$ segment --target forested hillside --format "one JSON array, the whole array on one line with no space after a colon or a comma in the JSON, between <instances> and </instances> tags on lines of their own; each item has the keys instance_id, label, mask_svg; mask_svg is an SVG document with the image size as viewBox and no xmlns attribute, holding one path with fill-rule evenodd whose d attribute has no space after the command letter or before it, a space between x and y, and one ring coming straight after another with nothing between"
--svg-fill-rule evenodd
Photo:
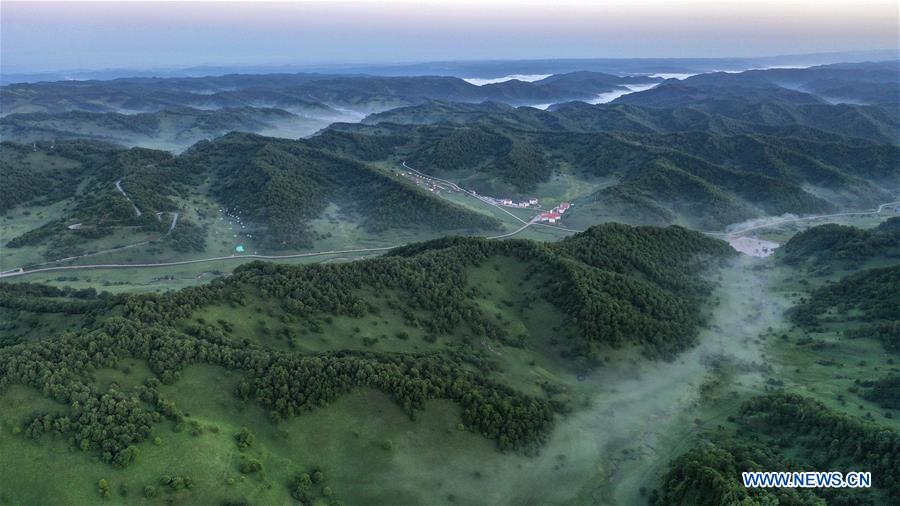
<instances>
[{"instance_id":1,"label":"forested hillside","mask_svg":"<svg viewBox=\"0 0 900 506\"><path fill-rule=\"evenodd\" d=\"M821 323L840 321L863 322L867 323L900 320L900 266L876 268L862 270L852 275L845 277L838 282L824 286L814 291L808 301L796 307L793 316L798 323L811 326Z\"/></svg>"},{"instance_id":2,"label":"forested hillside","mask_svg":"<svg viewBox=\"0 0 900 506\"><path fill-rule=\"evenodd\" d=\"M336 203L346 212L357 216L364 226L374 231L382 231L386 229L418 226L433 230L496 229L499 223L494 219L442 201L415 187L397 181L358 162L311 149L302 143L235 134L210 143L199 144L187 153L182 162L195 170L208 171L214 175L212 193L229 211L247 219L251 225L257 225L263 244L271 248L309 246L312 240L306 223L320 214L327 203Z\"/></svg>"},{"instance_id":3,"label":"forested hillside","mask_svg":"<svg viewBox=\"0 0 900 506\"><path fill-rule=\"evenodd\" d=\"M44 256L50 260L83 253L86 245L125 229L166 232L173 213L180 209L175 199L186 194L186 189L194 180L191 173L178 169L176 158L167 152L136 148L128 150L112 145L88 141L66 141L58 143L44 143L27 146L4 143L4 163L9 170L3 172L4 182L9 181L0 200L0 209L9 211L16 206L44 206L64 204L61 211L38 226L4 239L7 249L41 245L45 247ZM179 235L192 226L184 219Z\"/></svg>"},{"instance_id":4,"label":"forested hillside","mask_svg":"<svg viewBox=\"0 0 900 506\"><path fill-rule=\"evenodd\" d=\"M338 205L345 218L374 233L392 229L414 229L432 231L467 230L495 230L500 226L498 220L436 198L427 192L394 179L359 162L314 149L303 142L236 134L200 144L178 157L164 151L139 148L128 149L91 141L42 142L27 146L4 142L0 210L10 211L20 205L30 215L30 207L55 205L60 210L51 218L4 239L7 248L34 246L44 248L43 256L50 261L87 252L94 241L126 233L159 233L174 249L203 251L206 232L188 219L188 198L195 207L201 199L209 199L232 215L247 221L241 235L256 235L258 245L272 250L307 247L322 234L310 231L309 222L320 217L327 205Z\"/></svg>"},{"instance_id":5,"label":"forested hillside","mask_svg":"<svg viewBox=\"0 0 900 506\"><path fill-rule=\"evenodd\" d=\"M613 103L593 105L582 102L572 102L555 105L546 110L523 107L517 108L493 102L468 104L433 101L407 107L402 107L367 116L362 123L434 124L444 123L518 126L527 130L568 130L580 132L599 132L614 131L640 133L706 132L719 135L756 134L782 137L786 142L796 137L812 141L830 141L858 145L863 140L889 144L897 138L900 126L892 109L884 106L831 105L827 104L801 105L778 102L764 95L757 103L744 95L737 95L728 100L720 100L709 103L689 103L658 107L631 103L623 99L638 101L651 90L627 95Z\"/></svg>"},{"instance_id":6,"label":"forested hillside","mask_svg":"<svg viewBox=\"0 0 900 506\"><path fill-rule=\"evenodd\" d=\"M616 219L642 223L669 223L675 220L703 229L714 229L755 217L767 215L823 213L840 208L878 205L893 198L890 188L900 187L900 149L894 144L880 144L819 132L795 122L788 127L811 135L786 137L772 126L745 124L749 128L725 129L722 133L678 130L654 126L643 117L638 123L611 121L608 115L651 111L630 106L567 106L551 113L527 108L513 109L494 105L462 106L435 103L373 116L363 125L336 124L310 141L340 154L370 160L404 160L423 171L439 175L486 194L516 193L527 196L565 177L588 181L612 177L619 183L582 197L576 212L585 216L583 221ZM419 124L420 118L431 118L431 124ZM647 112L651 122L655 113Z\"/></svg>"},{"instance_id":7,"label":"forested hillside","mask_svg":"<svg viewBox=\"0 0 900 506\"><path fill-rule=\"evenodd\" d=\"M233 131L260 133L277 133L284 137L299 137L311 134L329 124L325 118L301 116L281 109L248 107L225 108L212 110L177 107L149 113L125 114L110 112L99 113L95 112L75 111L56 113L32 113L12 114L0 118L0 134L5 140L20 143L30 143L38 141L81 139L94 139L126 146L138 146L177 150L183 149L199 141L221 136ZM341 119L341 115L335 111L333 119Z\"/></svg>"},{"instance_id":8,"label":"forested hillside","mask_svg":"<svg viewBox=\"0 0 900 506\"><path fill-rule=\"evenodd\" d=\"M315 236L306 229L326 203L335 204L367 230L377 231L402 222L437 230L497 227L489 219L439 202L370 171L357 163L408 164L489 196L538 197L578 204L566 219L577 230L605 220L650 224L676 223L704 230L718 230L749 219L786 214L820 214L845 209L866 209L891 200L900 185L900 127L895 102L883 87L894 84L891 63L707 74L664 82L651 89L624 95L610 104L560 103L545 110L515 105L585 100L627 85L652 85L660 79L586 72L554 75L534 82L510 81L476 86L457 78L346 76L292 74L165 79L126 79L72 84L59 82L6 86L0 90L13 113L1 119L8 139L87 137L141 145L140 137L185 147L189 142L235 129L287 135L283 124L309 120L315 124L349 118L347 110L383 111L365 118L361 124L338 123L306 141L291 144L272 140L249 160L229 160L235 139L204 145L182 160L205 168L183 167L192 174L212 171L214 157L232 168L211 179L212 199L254 221L266 246L308 246ZM833 104L825 90L865 85L867 97L881 90L880 98ZM43 169L24 175L20 166L7 171L33 188L41 185ZM289 198L278 189L291 187ZM250 196L264 195L269 204Z\"/></svg>"},{"instance_id":9,"label":"forested hillside","mask_svg":"<svg viewBox=\"0 0 900 506\"><path fill-rule=\"evenodd\" d=\"M0 393L26 386L51 399L38 412L6 411L3 420L14 425L11 438L42 444L62 444L74 450L65 458L77 463L84 451L116 469L142 465L143 459L172 459L178 453L158 454L155 445L168 452L181 431L231 441L232 433L220 434L209 426L234 425L229 418L208 419L200 425L192 415L195 405L175 403L166 392L202 363L238 374L230 402L249 410L260 405L275 425L323 408L356 391L381 390L414 419L440 398L458 405L459 429L489 438L500 451L539 452L557 420L574 408L563 376L600 366L603 355L617 348L640 348L648 358L671 357L693 345L703 318L701 308L715 283L703 280L734 254L726 244L677 227L663 229L601 226L557 244L452 238L400 248L386 257L343 264L296 266L256 263L240 266L233 275L204 286L160 295L122 295L54 289L39 285L3 283L0 304L6 314L41 315L48 323L54 314L67 314L73 324L69 328L3 326L0 354ZM267 432L266 426L251 426L234 435L242 458L217 468L217 473L253 475L263 470L276 478L265 496L313 501L312 490L297 490L279 480L293 472L255 454L253 433ZM146 380L101 386L88 379L129 360L147 364ZM179 497L205 493L224 498L235 497L216 482L194 481ZM155 478L135 475L117 482L149 499ZM552 369L554 379L519 379L523 371ZM209 389L213 376L200 378L190 375ZM79 490L91 483L70 483Z\"/></svg>"},{"instance_id":10,"label":"forested hillside","mask_svg":"<svg viewBox=\"0 0 900 506\"><path fill-rule=\"evenodd\" d=\"M862 229L854 227L831 224L814 227L797 234L778 251L779 258L786 263L793 265L808 265L812 268L842 268L858 266L875 259L900 259L900 217L893 217L870 229Z\"/></svg>"},{"instance_id":11,"label":"forested hillside","mask_svg":"<svg viewBox=\"0 0 900 506\"><path fill-rule=\"evenodd\" d=\"M900 85L900 62L894 61L854 63L842 63L804 68L780 68L752 70L737 73L715 72L693 76L685 80L684 84L705 89L720 88L754 88L767 91L772 89L795 90L818 96L827 101L874 104L887 104L896 108L900 103L897 90Z\"/></svg>"},{"instance_id":12,"label":"forested hillside","mask_svg":"<svg viewBox=\"0 0 900 506\"><path fill-rule=\"evenodd\" d=\"M830 225L818 226L796 235L778 254L779 260L790 266L807 267L807 272L815 276L828 276L835 272L846 273L835 282L813 285L808 296L790 310L790 318L802 328L811 333L840 332L845 338L871 340L881 345L886 352L900 353L900 268L897 264L899 241L896 229L900 218L890 218L874 228L866 230L853 227Z\"/></svg>"},{"instance_id":13,"label":"forested hillside","mask_svg":"<svg viewBox=\"0 0 900 506\"><path fill-rule=\"evenodd\" d=\"M306 74L233 75L193 78L125 78L108 81L23 83L0 87L0 96L5 104L4 115L18 113L59 113L71 111L102 112L154 112L175 106L215 109L230 107L274 107L314 117L340 116L332 105L360 112L378 112L394 107L416 104L426 100L448 100L458 102L479 102L491 100L517 105L560 102L591 98L601 93L623 88L624 84L641 84L658 82L662 79L643 76L617 76L596 72L575 72L555 75L536 82L511 81L477 86L455 77L431 76L395 77Z\"/></svg>"},{"instance_id":14,"label":"forested hillside","mask_svg":"<svg viewBox=\"0 0 900 506\"><path fill-rule=\"evenodd\" d=\"M738 426L737 435L711 434L694 448L673 461L659 488L651 494L651 503L661 505L780 504L816 505L823 504L884 504L896 502L900 496L900 452L900 434L885 427L839 413L811 399L796 394L774 393L756 397L744 403L734 419ZM823 469L846 472L867 469L872 473L874 490L833 489L746 488L741 481L741 473L748 471L802 471Z\"/></svg>"}]
</instances>

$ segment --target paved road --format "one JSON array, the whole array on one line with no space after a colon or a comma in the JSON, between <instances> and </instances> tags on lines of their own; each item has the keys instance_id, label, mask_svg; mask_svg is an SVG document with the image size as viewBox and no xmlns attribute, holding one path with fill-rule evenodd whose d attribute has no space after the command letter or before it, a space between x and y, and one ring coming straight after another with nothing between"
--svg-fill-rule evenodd
<instances>
[{"instance_id":1,"label":"paved road","mask_svg":"<svg viewBox=\"0 0 900 506\"><path fill-rule=\"evenodd\" d=\"M549 228L552 228L568 232L577 233L581 233L585 230L579 230L567 228L556 225L549 224L540 222L532 222L533 225L541 226Z\"/></svg>"},{"instance_id":2,"label":"paved road","mask_svg":"<svg viewBox=\"0 0 900 506\"><path fill-rule=\"evenodd\" d=\"M446 184L455 190L458 191L464 192L468 194L469 192L463 189L456 184L450 181L438 178L421 172L407 165L405 161L402 161L402 166L407 169L425 178L431 179Z\"/></svg>"},{"instance_id":3,"label":"paved road","mask_svg":"<svg viewBox=\"0 0 900 506\"><path fill-rule=\"evenodd\" d=\"M155 241L153 240L146 240L114 248L107 249L84 254L36 264L33 264L34 267L41 267L53 264L67 262L89 257L111 253L146 245ZM59 268L31 269L26 271L24 268L20 267L5 271L0 273L0 278L9 277L54 269L61 269ZM173 213L173 219L167 232L163 237L168 236L175 229L179 215L178 211ZM67 266L68 270L79 266Z\"/></svg>"},{"instance_id":4,"label":"paved road","mask_svg":"<svg viewBox=\"0 0 900 506\"><path fill-rule=\"evenodd\" d=\"M268 255L250 254L226 256L170 262L124 264L103 264L83 265L61 266L41 268L24 271L10 271L0 274L2 278L12 277L42 272L83 269L106 269L129 268L147 268L166 267L201 263L252 258L275 260L310 257L340 254L387 251L399 246L343 250L337 250L285 255Z\"/></svg>"},{"instance_id":5,"label":"paved road","mask_svg":"<svg viewBox=\"0 0 900 506\"><path fill-rule=\"evenodd\" d=\"M114 248L98 251L51 261L35 264L32 266L39 267L59 263L71 261L79 259L111 253L149 244L153 241L147 240ZM25 272L28 273L33 272L31 269ZM5 277L2 273L0 277Z\"/></svg>"},{"instance_id":6,"label":"paved road","mask_svg":"<svg viewBox=\"0 0 900 506\"><path fill-rule=\"evenodd\" d=\"M523 224L523 226L511 232L493 237L488 237L488 239L496 239L509 237L517 234L530 226L534 225L557 229L568 232L579 233L584 232L581 230L570 229L555 225L543 223L536 221L537 214L529 221L523 220L500 205L491 203L479 197L451 182L421 172L408 166L405 161L402 163L403 167L419 175L419 176L441 182L450 186L454 189L462 192L489 206L496 208Z\"/></svg>"},{"instance_id":7,"label":"paved road","mask_svg":"<svg viewBox=\"0 0 900 506\"><path fill-rule=\"evenodd\" d=\"M321 256L350 253L383 252L406 244L399 244L393 246L373 248L342 250L335 250L287 255L266 255L248 254L217 257L171 262L123 264L98 264L43 267L28 270L18 269L0 273L0 278L16 277L35 273L67 270L88 269L148 268L165 267L250 258L275 260ZM109 250L49 262L39 265L48 265L52 263L58 263L120 250L150 243L150 240ZM509 213L512 217L524 224L520 228L504 234L488 237L488 239L499 239L513 236L519 233L535 222L527 222ZM175 213L168 233L174 228L178 218L178 213ZM506 212L506 210L478 199L486 205L497 207ZM424 177L428 176L415 171ZM454 184L454 188L460 188ZM415 170L408 167L404 164L410 170ZM435 178L431 178L436 180L443 181Z\"/></svg>"},{"instance_id":8,"label":"paved road","mask_svg":"<svg viewBox=\"0 0 900 506\"><path fill-rule=\"evenodd\" d=\"M799 218L780 220L752 226L729 232L704 232L704 234L721 237L737 237L751 231L773 227L786 224L832 218L854 216L861 216L879 214L888 206L900 205L900 201L880 204L876 209L868 211L849 212L820 215L816 215Z\"/></svg>"},{"instance_id":9,"label":"paved road","mask_svg":"<svg viewBox=\"0 0 900 506\"><path fill-rule=\"evenodd\" d=\"M384 247L326 251L284 255L270 255L248 254L224 256L171 262L121 264L98 264L43 267L35 269L24 270L20 268L0 273L0 278L16 277L35 273L67 270L88 269L148 268L167 267L219 261L226 261L242 259L257 259L278 260L353 253L380 252L387 251L406 244L397 245ZM105 251L88 254L77 257L72 257L42 264L46 265L63 262L137 246L149 243L145 242ZM505 234L491 237L487 239L498 239L515 235L531 224L527 223L515 231Z\"/></svg>"},{"instance_id":10,"label":"paved road","mask_svg":"<svg viewBox=\"0 0 900 506\"><path fill-rule=\"evenodd\" d=\"M519 228L513 231L504 234L493 236L487 237L488 240L499 239L509 237L518 234L526 228L533 224L532 222L528 222L523 225Z\"/></svg>"},{"instance_id":11,"label":"paved road","mask_svg":"<svg viewBox=\"0 0 900 506\"><path fill-rule=\"evenodd\" d=\"M443 183L458 191L462 192L471 197L485 204L498 209L514 218L516 220L526 225L530 223L520 218L499 205L493 204L482 199L475 195L471 192L460 187L453 182L435 177L421 172L408 166L404 160L401 166L417 174L422 177Z\"/></svg>"},{"instance_id":12,"label":"paved road","mask_svg":"<svg viewBox=\"0 0 900 506\"><path fill-rule=\"evenodd\" d=\"M405 243L393 246L344 250L336 250L286 255L264 255L252 254L236 255L170 262L127 264L103 264L45 267L28 270L20 268L0 272L0 278L16 277L41 272L84 269L149 268L176 266L210 262L252 258L273 260L299 258L351 253L381 252L405 245ZM846 216L869 215L881 213L888 206L900 205L900 201L880 204L874 211L839 213L776 221L731 232L702 232L708 235L719 237L734 237L750 231L791 223ZM492 240L514 236L532 225L537 225L577 233L582 231L533 221L525 221L499 206L485 201L463 189L454 183L424 174L408 166L405 161L401 164L407 169L423 177L444 183L477 199L485 204L502 210L523 224L520 228L504 234L487 237ZM45 265L92 256L146 244L151 241L143 242L112 249L40 264ZM174 229L178 218L177 211L174 215L167 235ZM119 184L121 180L116 182L116 187L127 197ZM135 207L139 216L140 211Z\"/></svg>"}]
</instances>

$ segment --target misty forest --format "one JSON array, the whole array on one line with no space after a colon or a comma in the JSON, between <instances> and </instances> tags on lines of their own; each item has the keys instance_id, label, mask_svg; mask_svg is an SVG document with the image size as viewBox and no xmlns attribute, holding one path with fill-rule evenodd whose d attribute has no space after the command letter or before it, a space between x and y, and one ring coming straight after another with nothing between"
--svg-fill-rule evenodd
<instances>
[{"instance_id":1,"label":"misty forest","mask_svg":"<svg viewBox=\"0 0 900 506\"><path fill-rule=\"evenodd\" d=\"M533 61L536 76L515 76L527 61L491 61L477 67L428 66L347 72L220 73L215 75L6 81L0 95L0 505L134 504L139 505L873 505L900 504L900 61L824 61L812 66L760 60L602 60ZM742 471L871 471L870 488L747 488L740 480Z\"/></svg>"}]
</instances>

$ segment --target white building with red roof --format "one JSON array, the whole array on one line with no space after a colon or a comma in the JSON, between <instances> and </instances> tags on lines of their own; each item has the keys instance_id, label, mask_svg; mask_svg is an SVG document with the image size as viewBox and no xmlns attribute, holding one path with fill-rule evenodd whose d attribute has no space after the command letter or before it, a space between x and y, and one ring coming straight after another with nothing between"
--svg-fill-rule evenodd
<instances>
[{"instance_id":1,"label":"white building with red roof","mask_svg":"<svg viewBox=\"0 0 900 506\"><path fill-rule=\"evenodd\" d=\"M561 218L561 213L554 212L550 212L545 212L540 214L540 221L547 221L550 223L554 223Z\"/></svg>"}]
</instances>

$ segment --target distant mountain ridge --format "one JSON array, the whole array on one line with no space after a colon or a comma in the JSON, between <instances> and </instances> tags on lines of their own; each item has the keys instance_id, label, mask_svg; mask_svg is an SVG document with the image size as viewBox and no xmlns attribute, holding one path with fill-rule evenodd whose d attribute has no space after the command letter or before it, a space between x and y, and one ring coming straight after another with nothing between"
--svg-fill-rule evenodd
<instances>
[{"instance_id":1,"label":"distant mountain ridge","mask_svg":"<svg viewBox=\"0 0 900 506\"><path fill-rule=\"evenodd\" d=\"M878 62L844 63L803 68L777 68L762 70L750 70L736 73L718 72L695 75L681 81L669 80L652 90L619 98L616 102L642 105L669 106L686 104L712 98L735 97L752 98L759 100L788 102L793 104L808 103L844 102L871 105L889 105L900 108L900 60ZM811 96L817 97L819 101L812 101Z\"/></svg>"},{"instance_id":2,"label":"distant mountain ridge","mask_svg":"<svg viewBox=\"0 0 900 506\"><path fill-rule=\"evenodd\" d=\"M791 91L803 100L788 101L735 94L731 98L678 107L652 107L623 104L592 105L576 102L558 105L546 111L494 103L468 104L433 102L372 115L359 124L336 124L311 140L347 155L373 160L406 159L418 167L490 194L508 187L526 195L564 171L578 178L615 177L618 183L578 200L577 212L602 220L610 219L655 224L678 222L709 230L763 215L824 213L839 208L864 208L893 198L892 189L900 188L900 148L896 143L900 125L888 106L831 105L811 95Z\"/></svg>"},{"instance_id":3,"label":"distant mountain ridge","mask_svg":"<svg viewBox=\"0 0 900 506\"><path fill-rule=\"evenodd\" d=\"M281 109L271 108L241 107L210 110L185 107L173 107L150 113L126 114L110 112L101 113L74 111L53 114L49 113L31 113L13 114L0 118L0 134L5 140L23 143L54 140L94 139L126 146L136 146L183 149L199 141L218 137L234 131L257 133L278 132L285 136L298 137L308 135L328 125L329 121L297 115Z\"/></svg>"},{"instance_id":4,"label":"distant mountain ridge","mask_svg":"<svg viewBox=\"0 0 900 506\"><path fill-rule=\"evenodd\" d=\"M335 76L308 74L234 75L196 78L127 78L108 81L68 81L0 86L0 96L4 103L3 115L30 112L58 113L79 110L93 112L151 112L175 106L204 108L239 107L277 107L312 116L336 116L335 107L365 112L375 112L434 99L461 102L497 101L517 105L558 102L591 98L601 93L621 88L622 84L658 82L662 79L643 76L621 77L597 72L578 72L570 74L562 74L532 83L513 80L478 86L455 77L429 76L398 77L360 76Z\"/></svg>"},{"instance_id":5,"label":"distant mountain ridge","mask_svg":"<svg viewBox=\"0 0 900 506\"><path fill-rule=\"evenodd\" d=\"M137 99L144 105L203 100L206 107L236 102L285 100L324 114L346 114L341 105L378 110L408 104L367 116L359 123L335 123L310 138L298 141L232 132L209 142L201 141L177 157L148 150L122 150L138 160L149 157L144 170L121 172L111 163L102 178L82 168L96 166L101 149L75 142L65 144L63 166L80 165L82 169L30 168L26 145L12 148L6 171L29 198L9 192L5 209L44 197L70 198L67 185L57 188L51 181L85 177L104 182L97 195L76 202L76 212L90 216L102 204L115 209L123 223L134 225L127 202L109 184L117 179L153 212L174 212L183 193L171 180L187 186L203 183L210 201L249 220L260 243L274 249L307 247L319 237L308 226L328 208L337 209L357 228L374 233L407 227L434 231L499 229L501 224L487 214L453 204L400 177L401 162L484 195L522 198L538 196L546 202L572 201L577 205L565 218L574 230L608 220L639 224L678 224L709 231L754 218L786 214L820 214L842 209L864 209L894 199L900 185L900 117L888 99L874 105L833 104L812 92L784 87L787 77L809 83L823 81L890 83L891 62L714 74L664 82L650 90L628 94L611 104L592 105L575 100L547 108L515 107L517 103L623 87L626 82L652 84L660 80L579 71L528 82L514 80L477 86L456 78L288 75L163 79L124 79L108 83L45 83L1 88L18 107L79 108L73 97L96 109L119 107ZM5 137L26 140L84 137L121 142L166 131L177 140L218 136L230 129L258 131L302 116L294 110L251 106L207 110L170 105L158 112L129 115L113 112L14 113L0 119Z\"/></svg>"},{"instance_id":6,"label":"distant mountain ridge","mask_svg":"<svg viewBox=\"0 0 900 506\"><path fill-rule=\"evenodd\" d=\"M197 77L236 74L310 73L336 75L372 75L391 76L448 75L463 78L473 77L494 78L517 74L556 74L584 70L614 74L697 73L724 70L734 71L752 68L766 68L774 66L806 66L845 62L880 61L896 58L897 50L881 50L854 51L730 58L555 58L534 59L447 61L400 63L347 64L343 63L264 65L211 65L174 68L135 69L71 70L32 72L17 70L4 72L0 79L0 84L68 80L108 80L126 77Z\"/></svg>"}]
</instances>

